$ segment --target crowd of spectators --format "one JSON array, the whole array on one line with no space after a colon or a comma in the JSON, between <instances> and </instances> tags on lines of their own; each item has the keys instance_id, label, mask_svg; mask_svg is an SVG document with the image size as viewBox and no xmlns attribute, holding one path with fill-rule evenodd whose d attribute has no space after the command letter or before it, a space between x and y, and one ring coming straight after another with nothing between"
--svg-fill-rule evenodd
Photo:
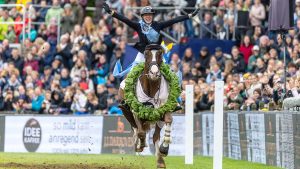
<instances>
[{"instance_id":1,"label":"crowd of spectators","mask_svg":"<svg viewBox=\"0 0 300 169\"><path fill-rule=\"evenodd\" d=\"M13 43L21 43L23 39L23 24L0 24L0 111L12 111L18 113L69 114L123 114L118 107L118 90L121 79L115 78L112 73L116 60L124 56L128 38L138 38L135 32L110 16L102 10L103 0L94 0L95 10L92 17L87 15L86 8L88 1L84 0L20 0L16 2L25 5L25 9L20 7L0 8L0 22L22 21L23 15L25 15L25 41L20 48L11 47ZM182 86L183 90L181 96L185 101L185 84L191 84L195 85L195 111L212 110L214 99L214 80L225 80L225 104L227 110L272 110L280 108L284 90L284 65L283 60L284 52L283 45L286 41L287 75L287 97L300 97L300 57L299 31L300 27L300 1L296 0L295 21L295 29L288 32L286 39L279 35L267 32L268 0L238 0L237 5L231 0L193 0L189 1L165 0L121 0L112 0L109 5L132 20L137 20L132 11L124 12L123 7L127 5L136 6L143 6L151 4L155 6L180 6L193 7L198 6L204 9L196 19L187 21L182 24L177 24L165 31L173 36L196 37L215 39L226 39L226 34L229 39L237 39L237 45L233 46L230 53L223 53L224 49L217 47L213 53L209 52L208 47L204 46L197 53L190 48L186 49L183 56L173 53L170 62L172 70L183 77ZM235 26L234 8L249 12L249 28L240 29ZM169 11L160 11L155 19L160 19L171 16L163 14ZM0 0L0 4L12 3L16 1ZM206 29L199 28L200 20L203 25ZM40 6L31 8L32 3ZM39 24L28 25L37 21ZM183 14L179 11L174 10L178 14Z\"/></svg>"}]
</instances>

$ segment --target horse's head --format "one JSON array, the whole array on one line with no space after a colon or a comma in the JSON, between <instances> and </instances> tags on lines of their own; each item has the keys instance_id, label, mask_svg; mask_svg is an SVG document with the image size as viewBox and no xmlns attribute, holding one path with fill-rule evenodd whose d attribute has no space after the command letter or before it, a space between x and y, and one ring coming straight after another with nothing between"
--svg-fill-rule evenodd
<instances>
[{"instance_id":1,"label":"horse's head","mask_svg":"<svg viewBox=\"0 0 300 169\"><path fill-rule=\"evenodd\" d=\"M163 61L162 56L163 58L164 50L160 45L151 44L151 45L146 46L145 53L144 52L145 58L145 67L144 72L150 80L156 81L157 80L161 78L160 67Z\"/></svg>"}]
</instances>

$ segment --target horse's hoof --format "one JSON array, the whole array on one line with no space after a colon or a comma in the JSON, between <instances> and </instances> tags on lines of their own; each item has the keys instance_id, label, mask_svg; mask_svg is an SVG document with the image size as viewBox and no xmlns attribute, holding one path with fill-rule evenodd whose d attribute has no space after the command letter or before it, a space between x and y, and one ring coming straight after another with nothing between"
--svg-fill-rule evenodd
<instances>
[{"instance_id":1,"label":"horse's hoof","mask_svg":"<svg viewBox=\"0 0 300 169\"><path fill-rule=\"evenodd\" d=\"M164 160L161 158L160 157L157 161L157 168L166 168L166 166Z\"/></svg>"},{"instance_id":2,"label":"horse's hoof","mask_svg":"<svg viewBox=\"0 0 300 169\"><path fill-rule=\"evenodd\" d=\"M140 153L143 152L143 148L136 148L135 151L136 152Z\"/></svg>"},{"instance_id":3,"label":"horse's hoof","mask_svg":"<svg viewBox=\"0 0 300 169\"><path fill-rule=\"evenodd\" d=\"M166 157L168 154L169 149L169 145L166 147L162 146L164 145L162 143L159 148L160 154L164 157Z\"/></svg>"}]
</instances>

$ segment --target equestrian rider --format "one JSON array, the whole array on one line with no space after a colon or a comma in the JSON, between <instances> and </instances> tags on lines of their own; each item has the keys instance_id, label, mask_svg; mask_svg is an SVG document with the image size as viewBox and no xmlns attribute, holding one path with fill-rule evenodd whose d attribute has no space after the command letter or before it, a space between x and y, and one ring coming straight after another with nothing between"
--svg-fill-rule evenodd
<instances>
[{"instance_id":1,"label":"equestrian rider","mask_svg":"<svg viewBox=\"0 0 300 169\"><path fill-rule=\"evenodd\" d=\"M145 49L147 45L151 44L155 44L160 45L162 41L162 36L160 33L160 31L166 28L171 26L176 23L184 21L188 19L192 18L198 14L199 10L200 9L197 9L191 13L187 15L183 15L167 21L158 22L153 20L155 12L151 6L146 6L141 9L140 14L142 19L138 22L133 21L125 17L110 9L109 5L105 3L103 5L104 10L115 18L123 22L137 32L139 37L139 41L135 44L134 48L138 50L139 52L136 57L133 66L138 63L143 62L145 61L144 54ZM124 90L125 86L125 80L123 80L120 85L120 88ZM123 94L120 95L124 95L122 90L119 91ZM177 109L181 109L180 106L179 108L175 108Z\"/></svg>"},{"instance_id":2,"label":"equestrian rider","mask_svg":"<svg viewBox=\"0 0 300 169\"><path fill-rule=\"evenodd\" d=\"M174 24L191 18L195 16L199 11L199 9L197 9L193 12L187 15L180 16L176 18L166 21L158 22L153 20L155 12L151 6L146 6L141 9L140 13L142 18L139 22L135 22L121 15L114 11L112 11L106 3L105 4L104 2L103 7L107 13L111 14L112 16L113 17L123 22L133 29L138 33L139 38L139 42L136 43L134 47L135 48L139 51L139 53L136 58L136 61L144 61L144 56L143 54L145 50L145 47L150 44L156 44L160 45L162 41L162 36L160 33L160 31Z\"/></svg>"}]
</instances>

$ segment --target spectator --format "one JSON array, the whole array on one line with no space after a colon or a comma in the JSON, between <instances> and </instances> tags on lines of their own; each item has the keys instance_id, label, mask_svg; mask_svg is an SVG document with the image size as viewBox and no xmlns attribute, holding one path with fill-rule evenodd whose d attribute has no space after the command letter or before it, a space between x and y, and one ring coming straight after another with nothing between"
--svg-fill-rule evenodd
<instances>
[{"instance_id":1,"label":"spectator","mask_svg":"<svg viewBox=\"0 0 300 169\"><path fill-rule=\"evenodd\" d=\"M250 12L249 13L249 18L252 26L261 26L264 19L265 19L266 15L266 13L265 8L261 2L261 0L254 0L254 4L251 8Z\"/></svg>"},{"instance_id":2,"label":"spectator","mask_svg":"<svg viewBox=\"0 0 300 169\"><path fill-rule=\"evenodd\" d=\"M72 47L70 42L69 41L69 35L67 34L65 34L61 36L61 38L60 42L57 46L57 54L61 56L62 56L62 64L70 70L72 68L73 64L72 58L73 56L71 52Z\"/></svg>"},{"instance_id":3,"label":"spectator","mask_svg":"<svg viewBox=\"0 0 300 169\"><path fill-rule=\"evenodd\" d=\"M26 68L30 66L31 68L31 70L38 71L39 69L39 65L38 61L34 59L32 54L30 52L25 59L23 73L24 76L26 72L25 71Z\"/></svg>"},{"instance_id":4,"label":"spectator","mask_svg":"<svg viewBox=\"0 0 300 169\"><path fill-rule=\"evenodd\" d=\"M81 75L81 71L86 70L84 71L88 71L88 70L85 65L81 59L77 59L77 60L74 66L71 71L70 76L72 80L72 82L75 81L75 82L79 82L80 80Z\"/></svg>"},{"instance_id":5,"label":"spectator","mask_svg":"<svg viewBox=\"0 0 300 169\"><path fill-rule=\"evenodd\" d=\"M61 110L61 106L63 102L61 101L63 101L63 97L61 93L61 91L53 91L51 95L51 102L49 110L49 114L58 115L59 115Z\"/></svg>"},{"instance_id":6,"label":"spectator","mask_svg":"<svg viewBox=\"0 0 300 169\"><path fill-rule=\"evenodd\" d=\"M6 35L9 29L8 29L10 25L8 24L0 24L0 41L3 41L5 39L5 35ZM2 12L2 16L0 18L0 22L14 22L14 21L9 15L7 10L5 10Z\"/></svg>"},{"instance_id":7,"label":"spectator","mask_svg":"<svg viewBox=\"0 0 300 169\"><path fill-rule=\"evenodd\" d=\"M63 68L61 72L60 83L61 88L65 89L66 88L70 86L71 86L71 78L70 78L68 69L64 68Z\"/></svg>"},{"instance_id":8,"label":"spectator","mask_svg":"<svg viewBox=\"0 0 300 169\"><path fill-rule=\"evenodd\" d=\"M56 19L61 18L63 11L64 10L60 7L59 0L52 0L52 6L47 12L45 19L47 25L49 25L51 20L54 18Z\"/></svg>"},{"instance_id":9,"label":"spectator","mask_svg":"<svg viewBox=\"0 0 300 169\"><path fill-rule=\"evenodd\" d=\"M44 96L43 95L40 87L36 87L38 88L35 88L33 94L31 96L31 103L29 104L24 105L26 108L36 112L38 112L42 110L42 105L44 100Z\"/></svg>"},{"instance_id":10,"label":"spectator","mask_svg":"<svg viewBox=\"0 0 300 169\"><path fill-rule=\"evenodd\" d=\"M9 25L8 28L5 38L6 39L10 42L8 43L15 43L16 41L16 34L12 25Z\"/></svg>"},{"instance_id":11,"label":"spectator","mask_svg":"<svg viewBox=\"0 0 300 169\"><path fill-rule=\"evenodd\" d=\"M76 93L75 93L71 107L71 109L74 113L76 115L88 114L87 109L86 111L85 107L87 103L87 99L85 95L83 90L78 88L77 90L76 88Z\"/></svg>"},{"instance_id":12,"label":"spectator","mask_svg":"<svg viewBox=\"0 0 300 169\"><path fill-rule=\"evenodd\" d=\"M73 93L73 89L74 88L71 87L67 88L65 93L64 98L61 105L61 112L59 113L64 114L68 114L72 112L71 108L73 100L74 92Z\"/></svg>"},{"instance_id":13,"label":"spectator","mask_svg":"<svg viewBox=\"0 0 300 169\"><path fill-rule=\"evenodd\" d=\"M256 60L261 57L259 51L259 47L256 45L255 45L252 50L253 50L253 55L251 55L248 62L247 71L252 72L253 72L255 68Z\"/></svg>"},{"instance_id":14,"label":"spectator","mask_svg":"<svg viewBox=\"0 0 300 169\"><path fill-rule=\"evenodd\" d=\"M253 73L257 74L258 73L264 73L266 69L265 64L262 58L258 58L256 61L255 68Z\"/></svg>"},{"instance_id":15,"label":"spectator","mask_svg":"<svg viewBox=\"0 0 300 169\"><path fill-rule=\"evenodd\" d=\"M99 60L95 65L95 67L93 71L91 71L91 74L95 76L96 80L96 84L98 85L105 84L106 82L106 81L108 74L109 70L109 66L106 62L106 59L104 55L100 55L98 59Z\"/></svg>"},{"instance_id":16,"label":"spectator","mask_svg":"<svg viewBox=\"0 0 300 169\"><path fill-rule=\"evenodd\" d=\"M210 55L207 47L206 46L202 47L199 55L199 57L200 69L199 69L204 77L206 77L207 72L206 72L209 68L209 64L211 56Z\"/></svg>"},{"instance_id":17,"label":"spectator","mask_svg":"<svg viewBox=\"0 0 300 169\"><path fill-rule=\"evenodd\" d=\"M88 99L85 109L91 114L95 114L96 110L100 109L99 108L99 102L97 97L93 91L91 93L90 91L87 95L87 101Z\"/></svg>"},{"instance_id":18,"label":"spectator","mask_svg":"<svg viewBox=\"0 0 300 169\"><path fill-rule=\"evenodd\" d=\"M71 5L67 3L64 7L64 11L62 15L61 22L61 34L70 33L71 33L73 28L74 28L76 21L75 19L76 17L72 11L72 7Z\"/></svg>"},{"instance_id":19,"label":"spectator","mask_svg":"<svg viewBox=\"0 0 300 169\"><path fill-rule=\"evenodd\" d=\"M208 74L206 79L206 83L210 84L211 83L218 80L223 80L224 78L220 69L220 66L217 64L215 64L211 66L211 70Z\"/></svg>"},{"instance_id":20,"label":"spectator","mask_svg":"<svg viewBox=\"0 0 300 169\"><path fill-rule=\"evenodd\" d=\"M98 98L99 109L103 115L103 113L108 113L104 110L107 110L108 107L107 102L108 97L108 93L107 89L105 85L97 85L97 94L96 94Z\"/></svg>"},{"instance_id":21,"label":"spectator","mask_svg":"<svg viewBox=\"0 0 300 169\"><path fill-rule=\"evenodd\" d=\"M41 80L43 84L43 87L46 89L50 89L51 83L53 80L52 72L52 68L49 66L45 66L44 69L42 77L41 75Z\"/></svg>"},{"instance_id":22,"label":"spectator","mask_svg":"<svg viewBox=\"0 0 300 169\"><path fill-rule=\"evenodd\" d=\"M5 110L10 111L14 110L13 104L14 98L14 89L11 85L10 87L5 88L4 103L3 108L4 106Z\"/></svg>"},{"instance_id":23,"label":"spectator","mask_svg":"<svg viewBox=\"0 0 300 169\"><path fill-rule=\"evenodd\" d=\"M247 35L245 35L243 39L243 43L241 45L239 49L242 54L243 54L244 58L246 64L248 64L248 61L251 55L252 55L252 51L253 45L252 45L250 40L251 40L249 36Z\"/></svg>"},{"instance_id":24,"label":"spectator","mask_svg":"<svg viewBox=\"0 0 300 169\"><path fill-rule=\"evenodd\" d=\"M226 60L224 54L223 56L222 48L218 47L215 49L215 53L214 55L217 61L217 63L220 67L220 68L222 71L223 72L225 68L225 64Z\"/></svg>"},{"instance_id":25,"label":"spectator","mask_svg":"<svg viewBox=\"0 0 300 169\"><path fill-rule=\"evenodd\" d=\"M81 89L86 92L87 91L94 91L94 86L92 80L88 77L87 73L89 73L85 70L83 70L81 71L81 75L80 79L81 78L79 82L79 85L80 89Z\"/></svg>"},{"instance_id":26,"label":"spectator","mask_svg":"<svg viewBox=\"0 0 300 169\"><path fill-rule=\"evenodd\" d=\"M184 53L183 60L182 59L183 63L185 63L189 64L189 66L193 67L195 63L195 55L194 57L193 52L191 48L187 48Z\"/></svg>"},{"instance_id":27,"label":"spectator","mask_svg":"<svg viewBox=\"0 0 300 169\"><path fill-rule=\"evenodd\" d=\"M232 73L239 73L237 74L243 73L245 72L245 68L246 66L243 56L240 55L242 54L240 54L238 49L235 45L232 49L232 56L233 66Z\"/></svg>"},{"instance_id":28,"label":"spectator","mask_svg":"<svg viewBox=\"0 0 300 169\"><path fill-rule=\"evenodd\" d=\"M84 15L82 7L78 4L78 0L70 0L70 3L72 7L72 13L76 16L77 24L81 24L83 21Z\"/></svg>"},{"instance_id":29,"label":"spectator","mask_svg":"<svg viewBox=\"0 0 300 169\"><path fill-rule=\"evenodd\" d=\"M204 15L203 27L202 27L200 31L201 38L211 38L209 39L213 38L213 34L215 33L215 27L213 22L211 13L207 12ZM206 28L203 28L204 27Z\"/></svg>"},{"instance_id":30,"label":"spectator","mask_svg":"<svg viewBox=\"0 0 300 169\"><path fill-rule=\"evenodd\" d=\"M46 17L48 9L46 6L47 5L46 0L41 0L40 3L41 8L38 10L36 14L37 18L37 22L44 22L46 19Z\"/></svg>"}]
</instances>

